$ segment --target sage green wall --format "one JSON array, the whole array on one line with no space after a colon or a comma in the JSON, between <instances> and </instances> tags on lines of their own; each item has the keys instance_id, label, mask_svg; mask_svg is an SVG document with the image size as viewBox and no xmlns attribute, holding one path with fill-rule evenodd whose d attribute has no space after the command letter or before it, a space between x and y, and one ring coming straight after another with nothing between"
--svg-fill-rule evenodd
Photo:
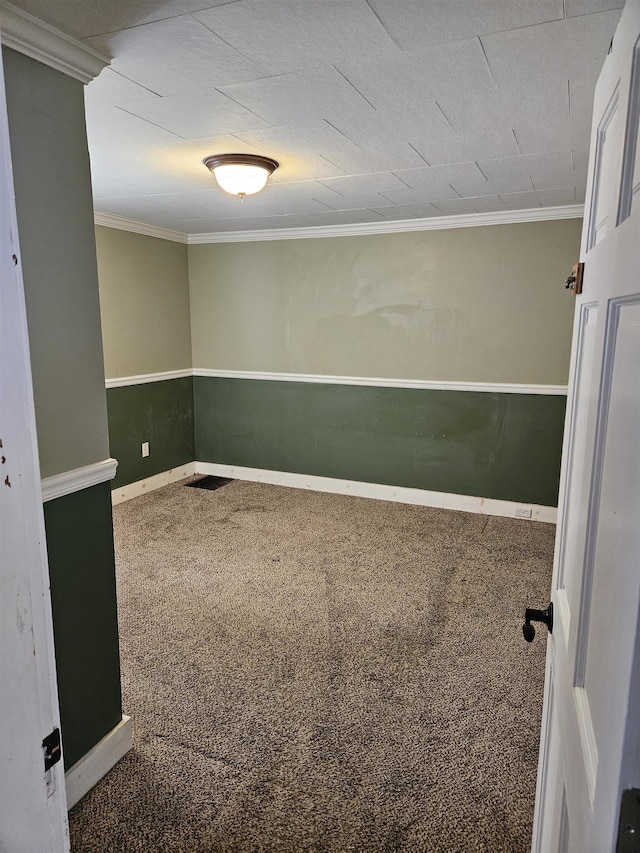
<instances>
[{"instance_id":1,"label":"sage green wall","mask_svg":"<svg viewBox=\"0 0 640 853\"><path fill-rule=\"evenodd\" d=\"M66 770L70 768L121 721L120 678L110 483L106 482L45 503L45 521L51 580L51 592L60 710Z\"/></svg>"},{"instance_id":2,"label":"sage green wall","mask_svg":"<svg viewBox=\"0 0 640 853\"><path fill-rule=\"evenodd\" d=\"M191 341L187 247L183 244L96 225L96 237L101 313L106 378L113 378L191 368Z\"/></svg>"},{"instance_id":3,"label":"sage green wall","mask_svg":"<svg viewBox=\"0 0 640 853\"><path fill-rule=\"evenodd\" d=\"M11 49L3 48L7 105L30 346L41 472L45 477L101 460L109 456L102 348L91 187L85 125L83 84Z\"/></svg>"},{"instance_id":4,"label":"sage green wall","mask_svg":"<svg viewBox=\"0 0 640 853\"><path fill-rule=\"evenodd\" d=\"M555 384L567 383L574 301L562 284L579 254L581 220L552 221L397 234L188 246L193 360L196 368L435 380Z\"/></svg>"},{"instance_id":5,"label":"sage green wall","mask_svg":"<svg viewBox=\"0 0 640 853\"><path fill-rule=\"evenodd\" d=\"M117 474L112 485L114 489L171 469L195 460L193 394L193 377L182 377L168 380L107 389L111 454L118 460ZM141 443L147 441L150 446L150 456L143 458L141 454Z\"/></svg>"},{"instance_id":6,"label":"sage green wall","mask_svg":"<svg viewBox=\"0 0 640 853\"><path fill-rule=\"evenodd\" d=\"M85 129L83 84L10 49L2 48L21 256L24 280L40 463L43 477L104 460L109 454L107 420L90 174ZM67 769L99 742L121 719L121 705L110 482L47 502L45 509L56 662L65 765Z\"/></svg>"},{"instance_id":7,"label":"sage green wall","mask_svg":"<svg viewBox=\"0 0 640 853\"><path fill-rule=\"evenodd\" d=\"M565 398L561 396L430 390L206 377L194 377L197 460L259 468L553 506L557 503Z\"/></svg>"}]
</instances>

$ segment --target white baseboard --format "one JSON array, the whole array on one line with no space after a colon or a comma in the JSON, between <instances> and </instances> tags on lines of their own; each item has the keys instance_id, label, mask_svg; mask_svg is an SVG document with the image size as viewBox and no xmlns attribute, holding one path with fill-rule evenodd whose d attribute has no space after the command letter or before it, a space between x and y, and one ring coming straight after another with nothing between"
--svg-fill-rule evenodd
<instances>
[{"instance_id":1,"label":"white baseboard","mask_svg":"<svg viewBox=\"0 0 640 853\"><path fill-rule=\"evenodd\" d=\"M176 468L154 475L150 477L112 490L112 504L116 505L142 495L159 488L181 480L198 473L196 462L190 462Z\"/></svg>"},{"instance_id":2,"label":"white baseboard","mask_svg":"<svg viewBox=\"0 0 640 853\"><path fill-rule=\"evenodd\" d=\"M301 474L196 461L112 491L112 500L115 505L196 474L204 474L311 490L342 494L350 494L362 497L490 515L551 523L556 523L557 511L555 507L433 491Z\"/></svg>"},{"instance_id":3,"label":"white baseboard","mask_svg":"<svg viewBox=\"0 0 640 853\"><path fill-rule=\"evenodd\" d=\"M545 522L556 523L557 508L553 507L471 496L423 490L415 488L392 486L285 472L258 469L214 463L196 462L197 473L333 493L348 494L369 498L483 514Z\"/></svg>"},{"instance_id":4,"label":"white baseboard","mask_svg":"<svg viewBox=\"0 0 640 853\"><path fill-rule=\"evenodd\" d=\"M122 720L84 756L65 773L65 783L67 799L67 808L71 809L132 747L132 726L130 717L123 715Z\"/></svg>"}]
</instances>

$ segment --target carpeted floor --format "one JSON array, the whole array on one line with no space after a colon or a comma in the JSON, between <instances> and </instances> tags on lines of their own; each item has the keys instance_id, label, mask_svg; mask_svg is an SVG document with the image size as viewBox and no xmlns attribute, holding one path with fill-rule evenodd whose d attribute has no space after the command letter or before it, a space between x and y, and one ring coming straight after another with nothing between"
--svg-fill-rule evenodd
<instances>
[{"instance_id":1,"label":"carpeted floor","mask_svg":"<svg viewBox=\"0 0 640 853\"><path fill-rule=\"evenodd\" d=\"M214 492L173 485L114 508L124 709L134 720L134 749L70 813L74 853L123 851L213 853L517 853L529 851L538 747L546 638L543 629L529 646L520 633L525 606L544 606L549 597L554 526L235 481Z\"/></svg>"}]
</instances>

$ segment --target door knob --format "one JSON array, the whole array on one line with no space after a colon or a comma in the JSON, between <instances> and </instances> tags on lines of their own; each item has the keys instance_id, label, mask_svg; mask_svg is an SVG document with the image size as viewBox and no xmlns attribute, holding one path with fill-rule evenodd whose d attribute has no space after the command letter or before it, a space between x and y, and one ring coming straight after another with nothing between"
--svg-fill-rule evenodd
<instances>
[{"instance_id":1,"label":"door knob","mask_svg":"<svg viewBox=\"0 0 640 853\"><path fill-rule=\"evenodd\" d=\"M541 622L547 625L550 634L553 630L553 603L550 603L546 610L542 610L526 608L525 615L525 621L522 629L524 637L527 642L532 642L535 636L535 628L531 623L532 621Z\"/></svg>"}]
</instances>

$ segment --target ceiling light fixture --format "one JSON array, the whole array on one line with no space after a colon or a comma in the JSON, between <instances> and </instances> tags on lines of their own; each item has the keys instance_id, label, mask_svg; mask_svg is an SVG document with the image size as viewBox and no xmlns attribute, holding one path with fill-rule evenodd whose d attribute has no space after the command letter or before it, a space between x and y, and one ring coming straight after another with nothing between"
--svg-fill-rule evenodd
<instances>
[{"instance_id":1,"label":"ceiling light fixture","mask_svg":"<svg viewBox=\"0 0 640 853\"><path fill-rule=\"evenodd\" d=\"M268 177L278 168L279 163L273 159L267 157L249 154L221 154L207 156L203 162L214 175L219 186L228 193L240 196L241 200L244 196L259 192L266 184Z\"/></svg>"}]
</instances>

